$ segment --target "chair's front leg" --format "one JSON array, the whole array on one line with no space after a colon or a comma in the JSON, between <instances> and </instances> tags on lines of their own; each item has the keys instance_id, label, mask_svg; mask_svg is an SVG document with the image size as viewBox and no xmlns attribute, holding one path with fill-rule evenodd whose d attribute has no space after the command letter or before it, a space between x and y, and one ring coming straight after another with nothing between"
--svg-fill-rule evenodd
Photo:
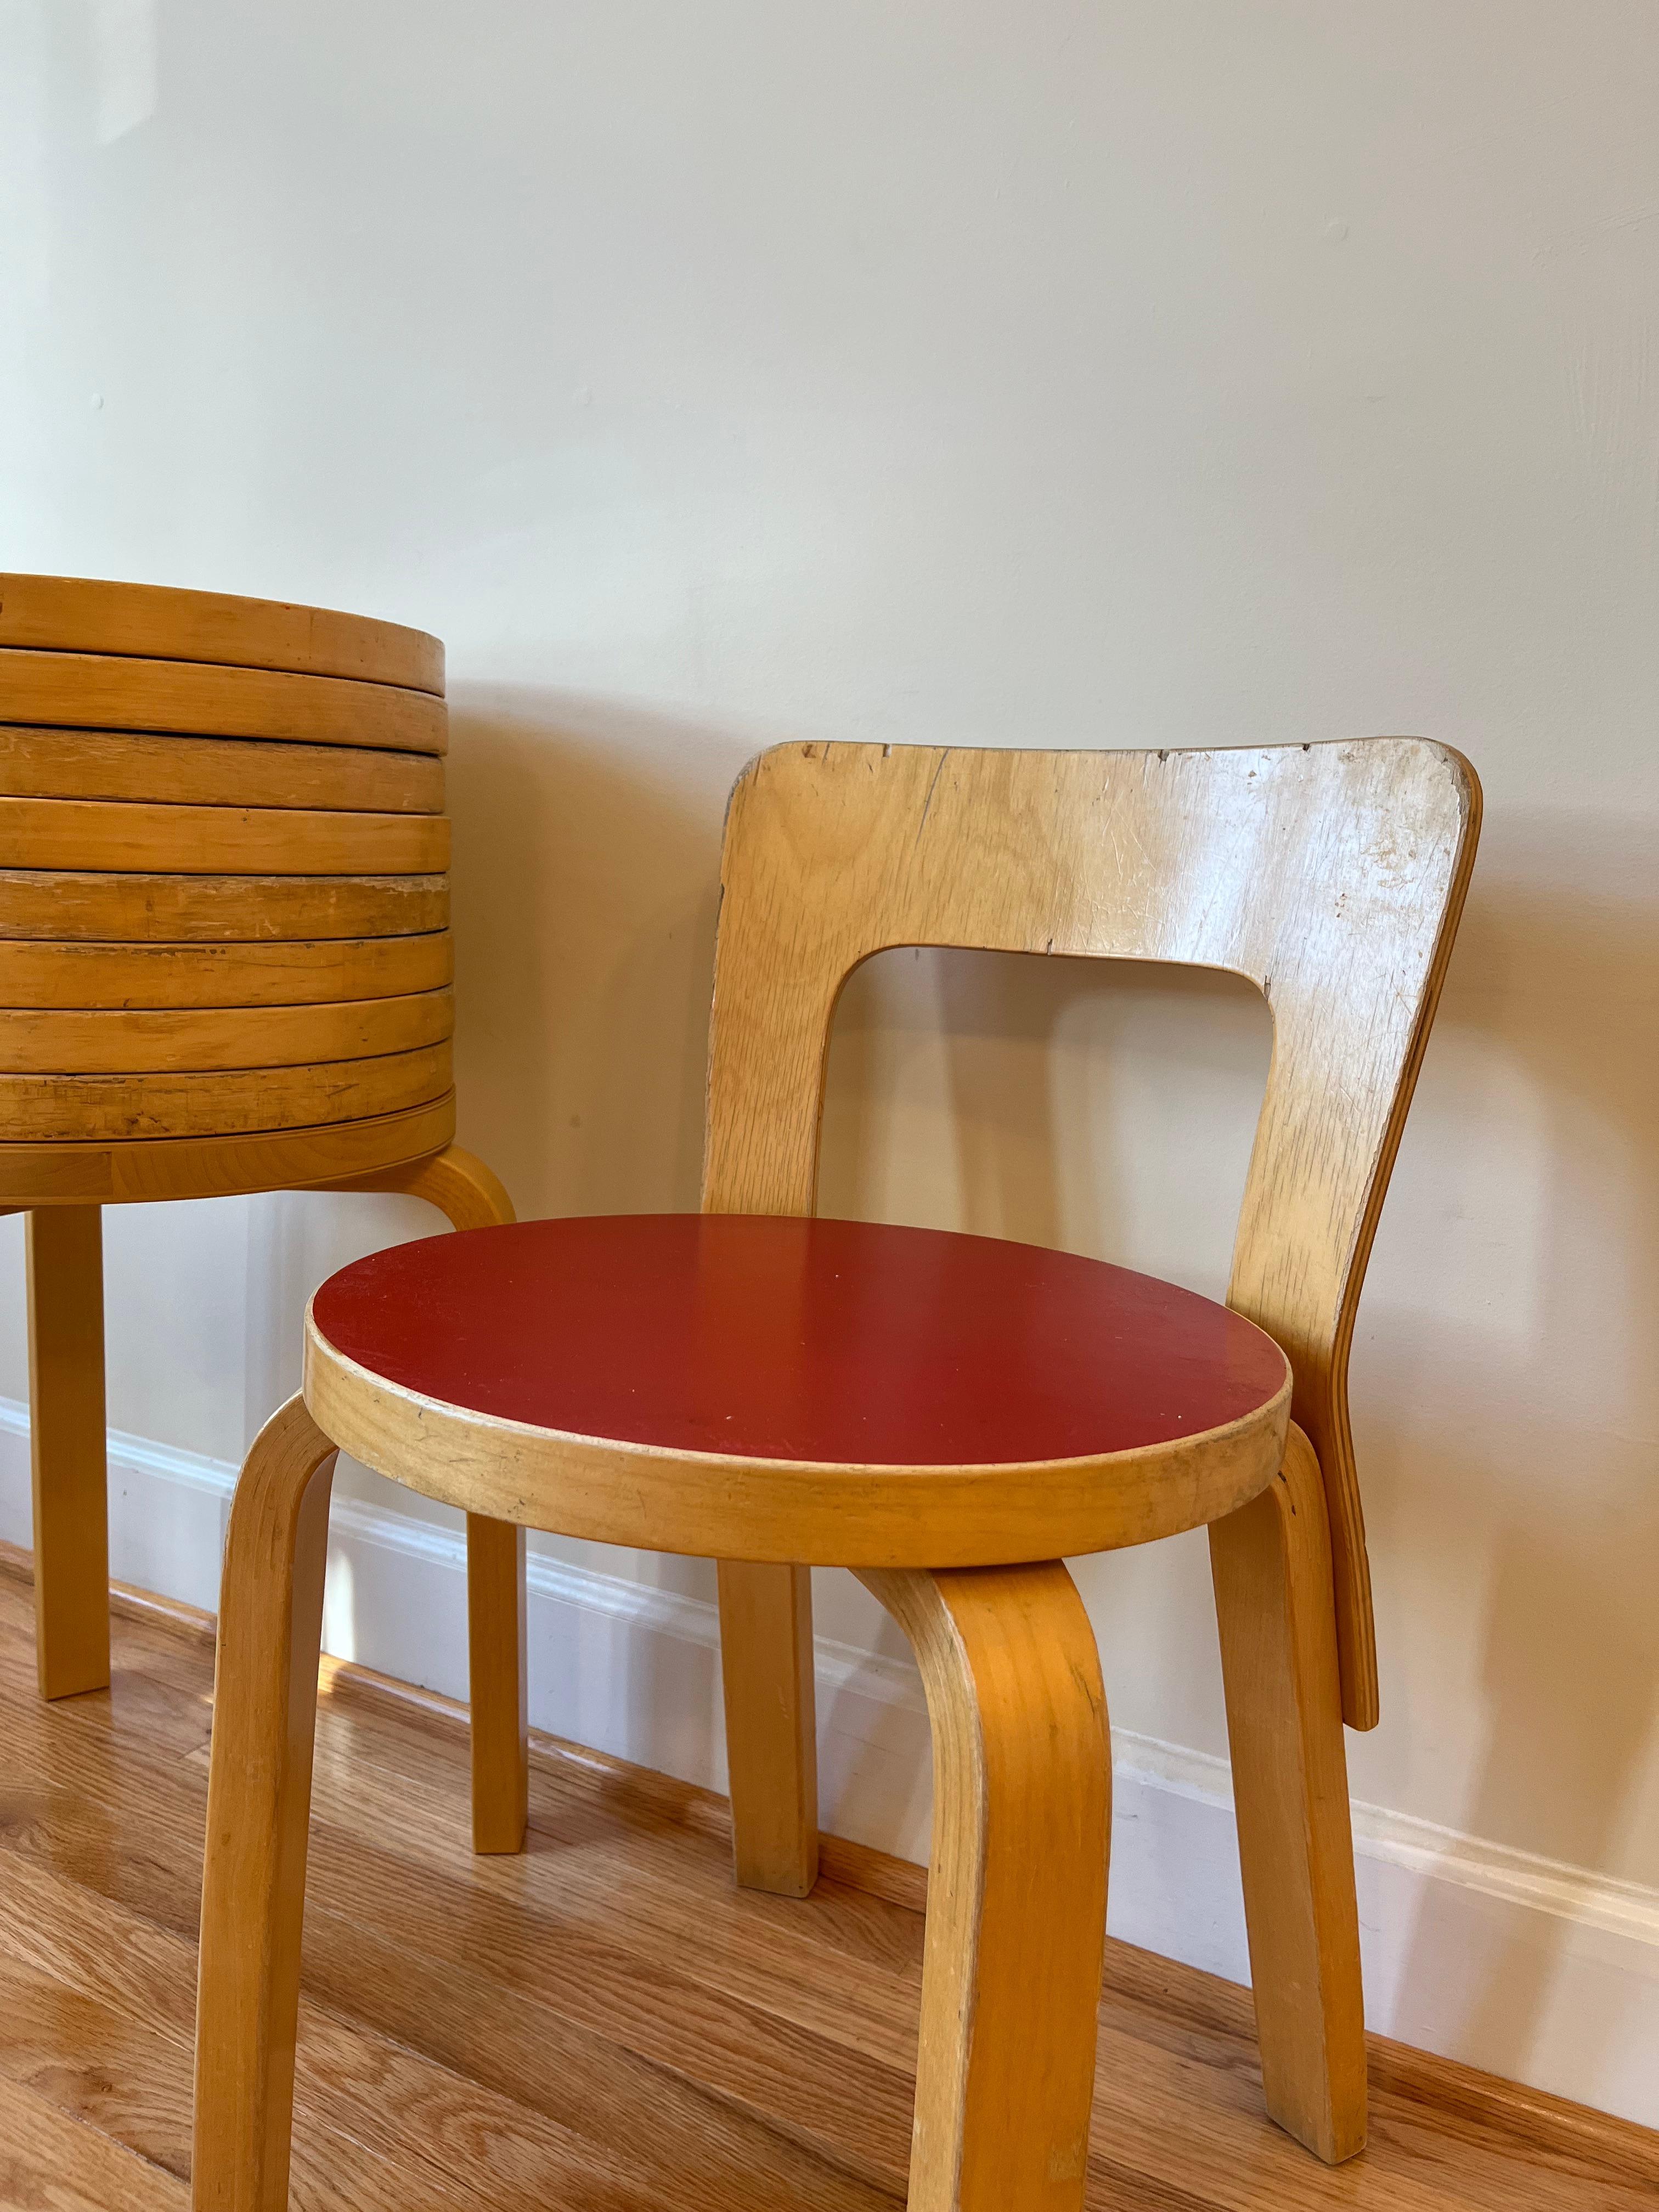
<instances>
[{"instance_id":1,"label":"chair's front leg","mask_svg":"<svg viewBox=\"0 0 1659 2212\"><path fill-rule=\"evenodd\" d=\"M1308 1438L1292 1427L1280 1474L1260 1497L1210 1528L1252 1975L1265 2098L1269 2116L1323 2160L1334 2164L1363 2149L1366 2135L1366 2063L1358 1922L1328 1519L1321 1469Z\"/></svg>"},{"instance_id":2,"label":"chair's front leg","mask_svg":"<svg viewBox=\"0 0 1659 2212\"><path fill-rule=\"evenodd\" d=\"M232 1504L222 1579L209 1789L198 1996L192 2203L196 2212L286 2212L304 1892L329 1504L335 1449L296 1396L272 1417L252 1444Z\"/></svg>"},{"instance_id":3,"label":"chair's front leg","mask_svg":"<svg viewBox=\"0 0 1659 2212\"><path fill-rule=\"evenodd\" d=\"M1094 1637L1080 1598L1064 1565L1055 1565L931 1572L866 1571L860 1576L905 1631L922 1671L933 1732L935 1798L908 2212L1078 2212L1084 2197L1104 1929L1109 1830L1110 1756L1105 1702Z\"/></svg>"},{"instance_id":4,"label":"chair's front leg","mask_svg":"<svg viewBox=\"0 0 1659 2212\"><path fill-rule=\"evenodd\" d=\"M528 1808L527 1627L525 1531L516 1524L469 1513L466 1522L473 1846L479 1853L512 1853L522 1848ZM457 1231L510 1224L517 1218L504 1187L486 1164L453 1144L440 1154L330 1188L396 1192L420 1198L442 1212Z\"/></svg>"},{"instance_id":5,"label":"chair's front leg","mask_svg":"<svg viewBox=\"0 0 1659 2212\"><path fill-rule=\"evenodd\" d=\"M28 1212L27 1228L33 1521L38 1675L40 1694L48 1700L107 1686L111 1680L101 1212L96 1205L43 1207Z\"/></svg>"}]
</instances>

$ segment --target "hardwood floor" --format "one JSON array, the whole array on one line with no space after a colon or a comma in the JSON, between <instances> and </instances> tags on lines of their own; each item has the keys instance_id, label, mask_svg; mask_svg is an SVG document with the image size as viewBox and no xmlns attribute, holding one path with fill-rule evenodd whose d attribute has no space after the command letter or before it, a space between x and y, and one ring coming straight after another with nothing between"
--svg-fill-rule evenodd
<instances>
[{"instance_id":1,"label":"hardwood floor","mask_svg":"<svg viewBox=\"0 0 1659 2212\"><path fill-rule=\"evenodd\" d=\"M541 1739L533 1751L530 1839L524 1856L476 1858L470 1850L467 1740L453 1709L330 1664L319 1715L293 2197L308 2212L888 2212L902 2203L921 1946L920 1873L850 1845L826 1843L824 1880L804 1905L733 1888L721 1801L694 1789ZM0 2205L37 2212L182 2212L186 2204L195 1939L211 1692L210 1624L129 1595L117 1601L113 1688L44 1707L37 1701L27 1556L0 1546ZM1372 2044L1372 2146L1349 2166L1323 2169L1263 2118L1247 1993L1188 1969L1109 1943L1089 2201L1103 2212L1633 2212L1659 2202L1659 2136L1378 2041Z\"/></svg>"}]
</instances>

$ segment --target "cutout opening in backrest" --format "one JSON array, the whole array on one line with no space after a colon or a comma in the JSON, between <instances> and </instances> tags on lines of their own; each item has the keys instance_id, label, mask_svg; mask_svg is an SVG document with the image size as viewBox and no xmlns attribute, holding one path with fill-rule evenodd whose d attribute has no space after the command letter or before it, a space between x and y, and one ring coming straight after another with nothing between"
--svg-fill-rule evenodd
<instances>
[{"instance_id":1,"label":"cutout opening in backrest","mask_svg":"<svg viewBox=\"0 0 1659 2212\"><path fill-rule=\"evenodd\" d=\"M1242 1198L1273 1050L1273 1016L1261 991L1244 976L1192 965L933 947L901 947L873 955L846 982L831 1026L817 1197L820 1213L961 1229L1076 1250L1155 1273L1215 1297L1224 1296Z\"/></svg>"}]
</instances>

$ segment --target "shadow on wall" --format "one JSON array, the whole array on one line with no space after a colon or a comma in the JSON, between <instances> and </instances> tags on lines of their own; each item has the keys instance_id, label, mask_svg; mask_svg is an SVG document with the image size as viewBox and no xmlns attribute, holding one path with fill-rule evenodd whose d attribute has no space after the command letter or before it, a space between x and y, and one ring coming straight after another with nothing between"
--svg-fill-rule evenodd
<instances>
[{"instance_id":1,"label":"shadow on wall","mask_svg":"<svg viewBox=\"0 0 1659 2212\"><path fill-rule=\"evenodd\" d=\"M526 1215L696 1206L700 1177L704 1071L721 828L727 792L754 744L611 702L523 689L461 687L452 700L451 810L454 823L453 903L457 949L458 1073L461 1140L492 1163Z\"/></svg>"},{"instance_id":2,"label":"shadow on wall","mask_svg":"<svg viewBox=\"0 0 1659 2212\"><path fill-rule=\"evenodd\" d=\"M725 791L750 750L733 739L614 705L529 690L459 689L453 700L448 805L455 829L451 889L457 945L457 1077L459 1139L500 1173L522 1216L696 1205L699 1175L706 1028ZM301 1314L312 1291L336 1268L386 1243L434 1233L436 1217L418 1201L280 1194L260 1199L249 1249L246 1361L248 1434L298 1384Z\"/></svg>"},{"instance_id":3,"label":"shadow on wall","mask_svg":"<svg viewBox=\"0 0 1659 2212\"><path fill-rule=\"evenodd\" d=\"M1265 1087L1273 1032L1265 1001L1252 982L1224 972L1178 965L966 951L904 950L879 955L853 975L837 1010L830 1062L820 1200L825 1212L849 1211L1063 1247L1169 1273L1214 1296L1224 1293L1253 1134ZM1185 1154L1182 1176L1170 1178L1158 1154Z\"/></svg>"},{"instance_id":4,"label":"shadow on wall","mask_svg":"<svg viewBox=\"0 0 1659 2212\"><path fill-rule=\"evenodd\" d=\"M1388 1352L1365 1357L1368 1412L1362 1441L1381 1558L1436 1553L1449 1600L1483 1613L1479 1678L1486 1729L1460 1825L1479 1836L1579 1866L1659 1884L1659 1790L1650 1767L1659 1671L1659 1612L1653 1597L1659 1513L1659 904L1650 888L1652 848L1638 825L1553 816L1506 817L1476 878L1440 1021L1448 1047L1501 1072L1534 1122L1511 1146L1494 1115L1449 1080L1425 1083L1423 1125L1408 1133L1401 1175L1412 1177L1432 1140L1445 1204L1442 1247L1422 1251L1423 1294L1415 1315L1390 1314ZM1462 2047L1481 2050L1485 2064L1522 2074L1547 2009L1570 1923L1539 1915L1540 1943L1473 1962ZM1454 1250L1474 1230L1510 1258L1451 1327L1434 1313L1437 1267L1467 1267ZM1446 1987L1448 1928L1431 1901L1405 1969L1398 2033ZM1405 1724L1431 1739L1437 1716L1420 1698ZM1620 2048L1620 2021L1601 2023L1609 2063ZM1383 1610L1384 1644L1414 1626Z\"/></svg>"}]
</instances>

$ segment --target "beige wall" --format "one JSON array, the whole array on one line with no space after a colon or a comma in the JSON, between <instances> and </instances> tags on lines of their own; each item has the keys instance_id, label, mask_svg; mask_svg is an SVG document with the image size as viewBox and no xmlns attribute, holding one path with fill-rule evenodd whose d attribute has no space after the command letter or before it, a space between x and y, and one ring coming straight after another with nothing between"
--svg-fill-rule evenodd
<instances>
[{"instance_id":1,"label":"beige wall","mask_svg":"<svg viewBox=\"0 0 1659 2212\"><path fill-rule=\"evenodd\" d=\"M212 7L199 0L6 0L0 10L0 505L9 562L307 598L422 623L450 641L464 1131L532 1212L693 1203L718 832L726 790L746 756L780 737L1066 744L1267 743L1404 729L1462 746L1486 780L1488 830L1465 930L1378 1242L1354 1356L1355 1416L1378 1586L1385 1723L1352 1749L1356 1792L1380 1805L1627 1881L1658 1885L1659 1540L1659 26L1638 0L1092 4L668 5L648 0ZM1264 1059L1266 1018L1242 987L894 954L859 980L836 1038L825 1204L1056 1241L1219 1285ZM228 1457L290 1376L298 1299L337 1257L427 1224L418 1208L276 1198L112 1224L112 1420L140 1433ZM1085 1569L1120 1723L1202 1751L1224 1741L1202 1549L1182 1542ZM0 1391L23 1394L16 1268L6 1269ZM878 1626L850 1584L824 1589L825 1623L854 1641ZM654 1561L638 1572L697 1594L704 1569Z\"/></svg>"}]
</instances>

